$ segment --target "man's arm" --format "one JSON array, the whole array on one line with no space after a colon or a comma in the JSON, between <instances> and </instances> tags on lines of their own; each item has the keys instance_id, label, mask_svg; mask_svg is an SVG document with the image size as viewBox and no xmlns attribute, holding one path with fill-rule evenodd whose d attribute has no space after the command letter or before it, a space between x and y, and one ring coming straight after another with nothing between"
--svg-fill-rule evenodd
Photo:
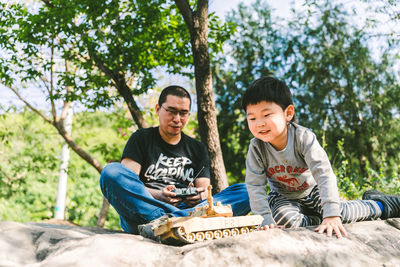
<instances>
[{"instance_id":1,"label":"man's arm","mask_svg":"<svg viewBox=\"0 0 400 267\"><path fill-rule=\"evenodd\" d=\"M156 199L175 206L179 204L182 200L183 199L178 198L174 198L172 197L176 195L174 193L170 192L174 187L175 186L167 186L161 190L159 190L151 188L146 187L147 191ZM141 165L135 161L129 158L126 158L122 159L121 164L135 172L138 176L140 173L141 169Z\"/></svg>"},{"instance_id":2,"label":"man's arm","mask_svg":"<svg viewBox=\"0 0 400 267\"><path fill-rule=\"evenodd\" d=\"M135 161L129 158L123 158L121 162L121 164L135 172L138 176L140 173L141 169L141 165Z\"/></svg>"}]
</instances>

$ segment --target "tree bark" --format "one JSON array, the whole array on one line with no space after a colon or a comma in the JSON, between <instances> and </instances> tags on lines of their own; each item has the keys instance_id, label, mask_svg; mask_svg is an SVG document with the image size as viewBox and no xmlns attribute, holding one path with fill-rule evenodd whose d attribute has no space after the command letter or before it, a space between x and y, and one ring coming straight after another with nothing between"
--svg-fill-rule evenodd
<instances>
[{"instance_id":1,"label":"tree bark","mask_svg":"<svg viewBox=\"0 0 400 267\"><path fill-rule=\"evenodd\" d=\"M190 33L194 65L196 90L198 107L198 120L201 139L207 145L211 163L211 181L214 193L221 191L228 186L227 178L219 139L219 135L216 116L216 109L212 87L212 79L208 48L208 0L198 0L197 9L196 11L191 10L188 0L174 0L185 21Z\"/></svg>"}]
</instances>

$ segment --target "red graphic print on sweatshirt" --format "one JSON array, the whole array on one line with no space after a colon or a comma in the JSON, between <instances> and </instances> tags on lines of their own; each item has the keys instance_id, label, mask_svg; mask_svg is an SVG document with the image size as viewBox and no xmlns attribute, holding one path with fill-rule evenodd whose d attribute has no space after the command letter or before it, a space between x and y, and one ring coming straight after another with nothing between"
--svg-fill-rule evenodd
<instances>
[{"instance_id":1,"label":"red graphic print on sweatshirt","mask_svg":"<svg viewBox=\"0 0 400 267\"><path fill-rule=\"evenodd\" d=\"M276 166L268 168L266 172L269 178L270 177L276 177L276 179L280 182L281 182L282 187L283 187L289 191L302 191L308 188L309 186L307 182L305 180L300 186L300 184L299 180L295 177L293 177L293 174L299 174L303 173L308 170L308 168L304 168L288 166L280 165L276 165Z\"/></svg>"}]
</instances>

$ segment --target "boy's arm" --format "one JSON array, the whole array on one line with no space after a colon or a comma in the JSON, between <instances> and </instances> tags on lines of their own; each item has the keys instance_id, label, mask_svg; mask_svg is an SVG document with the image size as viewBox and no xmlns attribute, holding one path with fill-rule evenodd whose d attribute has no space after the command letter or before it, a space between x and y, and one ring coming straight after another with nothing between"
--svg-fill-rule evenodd
<instances>
[{"instance_id":1,"label":"boy's arm","mask_svg":"<svg viewBox=\"0 0 400 267\"><path fill-rule=\"evenodd\" d=\"M318 186L323 214L323 222L316 228L314 230L321 234L326 231L328 237L331 237L333 233L339 238L347 235L346 231L342 224L340 208L340 201L336 178L325 150L321 147L314 134L310 131L305 131L302 136L297 136L302 146L301 152L308 167L317 183Z\"/></svg>"},{"instance_id":2,"label":"boy's arm","mask_svg":"<svg viewBox=\"0 0 400 267\"><path fill-rule=\"evenodd\" d=\"M272 216L270 207L269 206L267 198L266 186L267 178L263 164L261 158L261 154L259 150L254 145L251 141L246 160L246 176L245 181L249 196L250 204L252 212L257 215L262 215L264 219L261 226L276 224Z\"/></svg>"},{"instance_id":3,"label":"boy's arm","mask_svg":"<svg viewBox=\"0 0 400 267\"><path fill-rule=\"evenodd\" d=\"M303 133L305 134L299 139L302 140L302 152L304 156L304 159L318 185L319 192L323 211L323 218L341 216L340 209L340 199L337 184L337 180L332 168L328 157L324 149L320 145L314 134L311 131Z\"/></svg>"}]
</instances>

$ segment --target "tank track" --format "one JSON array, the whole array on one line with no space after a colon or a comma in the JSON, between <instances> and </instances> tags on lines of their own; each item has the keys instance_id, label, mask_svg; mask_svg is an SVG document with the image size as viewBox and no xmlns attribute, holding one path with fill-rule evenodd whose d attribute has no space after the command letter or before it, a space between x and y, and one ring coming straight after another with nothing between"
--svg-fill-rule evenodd
<instances>
[{"instance_id":1,"label":"tank track","mask_svg":"<svg viewBox=\"0 0 400 267\"><path fill-rule=\"evenodd\" d=\"M171 229L172 234L175 238L171 236L162 241L162 243L172 245L181 245L192 244L196 242L200 242L206 240L220 239L226 237L249 233L249 232L256 231L258 227L256 226L247 226L245 227L232 228L209 231L201 231L197 232L185 233L183 227L180 227Z\"/></svg>"}]
</instances>

